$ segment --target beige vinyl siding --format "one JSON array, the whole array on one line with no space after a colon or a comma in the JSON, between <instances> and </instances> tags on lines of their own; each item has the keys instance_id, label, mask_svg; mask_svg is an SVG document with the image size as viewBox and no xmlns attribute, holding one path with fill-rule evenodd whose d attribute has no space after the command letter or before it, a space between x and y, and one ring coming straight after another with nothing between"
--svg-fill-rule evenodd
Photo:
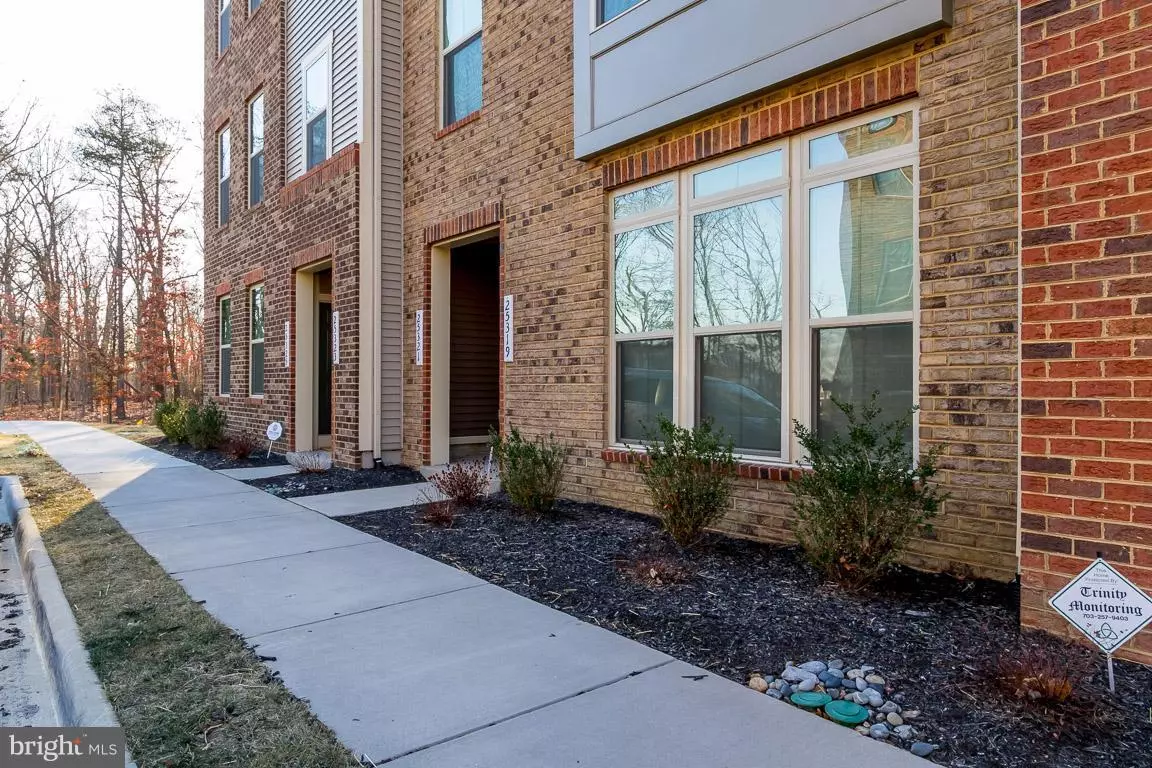
<instances>
[{"instance_id":1,"label":"beige vinyl siding","mask_svg":"<svg viewBox=\"0 0 1152 768\"><path fill-rule=\"evenodd\" d=\"M402 21L403 13L401 0L383 0L381 7L382 40L380 65L381 69L380 137L381 145L381 310L381 447L385 452L402 450L403 388L403 215L402 90Z\"/></svg>"},{"instance_id":2,"label":"beige vinyl siding","mask_svg":"<svg viewBox=\"0 0 1152 768\"><path fill-rule=\"evenodd\" d=\"M331 125L331 144L329 156L360 139L359 74L359 0L286 0L286 168L289 179L302 175L303 169L302 80L301 65L306 56L319 44L330 41L331 83L329 118Z\"/></svg>"}]
</instances>

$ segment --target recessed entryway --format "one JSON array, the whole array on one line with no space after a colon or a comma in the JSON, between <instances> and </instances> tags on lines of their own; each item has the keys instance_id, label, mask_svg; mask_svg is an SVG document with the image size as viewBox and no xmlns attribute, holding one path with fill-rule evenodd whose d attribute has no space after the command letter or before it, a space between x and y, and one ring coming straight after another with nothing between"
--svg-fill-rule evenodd
<instances>
[{"instance_id":1,"label":"recessed entryway","mask_svg":"<svg viewBox=\"0 0 1152 768\"><path fill-rule=\"evenodd\" d=\"M499 241L495 238L451 249L451 286L449 420L450 461L485 453L489 430L497 425L499 404L499 326L500 312L499 289Z\"/></svg>"},{"instance_id":2,"label":"recessed entryway","mask_svg":"<svg viewBox=\"0 0 1152 768\"><path fill-rule=\"evenodd\" d=\"M330 447L332 442L333 418L332 408L334 359L333 340L333 272L331 262L322 262L297 270L296 277L295 351L296 355L295 450L304 451Z\"/></svg>"},{"instance_id":3,"label":"recessed entryway","mask_svg":"<svg viewBox=\"0 0 1152 768\"><path fill-rule=\"evenodd\" d=\"M432 248L431 379L430 464L437 465L460 459L485 455L489 431L498 425L500 392L500 243L498 230L490 230Z\"/></svg>"}]
</instances>

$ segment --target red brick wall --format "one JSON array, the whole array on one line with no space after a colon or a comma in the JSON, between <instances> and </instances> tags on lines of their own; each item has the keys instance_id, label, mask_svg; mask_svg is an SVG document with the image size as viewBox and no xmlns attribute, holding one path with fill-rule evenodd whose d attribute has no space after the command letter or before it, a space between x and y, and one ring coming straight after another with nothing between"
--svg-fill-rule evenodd
<instances>
[{"instance_id":1,"label":"red brick wall","mask_svg":"<svg viewBox=\"0 0 1152 768\"><path fill-rule=\"evenodd\" d=\"M1071 635L1068 625L1045 606L1048 597L1100 554L1147 591L1152 589L1152 124L1152 5L1145 0L1025 0L1021 1L1022 161L1021 532L1024 624ZM1146 630L1126 647L1129 656L1152 663L1152 632Z\"/></svg>"},{"instance_id":2,"label":"red brick wall","mask_svg":"<svg viewBox=\"0 0 1152 768\"><path fill-rule=\"evenodd\" d=\"M205 0L205 133L204 140L205 322L204 382L207 395L218 395L219 297L231 296L233 338L231 396L214 398L227 410L230 432L246 431L262 435L268 421L282 421L286 432L278 449L294 446L295 310L295 258L302 252L323 252L334 260L333 308L341 313L341 365L334 367L333 456L338 463L359 468L358 423L358 355L355 330L358 326L359 237L358 232L359 177L358 148L350 147L306 175L286 184L284 162L284 127L283 0L264 0L250 17L245 2L233 3L232 45L218 58L216 35L216 0ZM265 199L261 205L248 208L248 100L262 91L265 99ZM261 280L265 287L265 397L249 397L249 285ZM230 222L218 225L217 133L226 125L231 127ZM285 320L292 325L289 367L283 367Z\"/></svg>"},{"instance_id":3,"label":"red brick wall","mask_svg":"<svg viewBox=\"0 0 1152 768\"><path fill-rule=\"evenodd\" d=\"M645 511L646 501L634 469L606 452L610 302L607 187L854 114L871 107L919 96L921 115L921 359L922 443L946 445L943 478L953 496L933 535L917 542L908 561L926 568L952 568L1008 579L1016 574L1017 265L1016 8L1014 0L957 0L953 28L867 57L617 150L589 164L573 160L571 3L488 1L484 11L484 107L478 115L446 131L437 126L438 46L436 2L413 2L405 5L405 420L405 461L418 463L427 455L428 371L414 366L414 311L428 308L428 227L500 203L503 211L503 293L515 294L515 362L505 365L502 418L530 434L551 432L574 448L565 495ZM739 484L737 505L722 524L729 533L774 541L789 540L789 496L777 475L746 472ZM426 310L426 350L431 337Z\"/></svg>"}]
</instances>

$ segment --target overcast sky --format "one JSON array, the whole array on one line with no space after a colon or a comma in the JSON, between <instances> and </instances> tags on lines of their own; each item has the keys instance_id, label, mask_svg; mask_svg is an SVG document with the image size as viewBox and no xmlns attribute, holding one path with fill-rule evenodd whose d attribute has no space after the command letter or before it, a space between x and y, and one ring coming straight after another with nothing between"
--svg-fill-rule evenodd
<instances>
[{"instance_id":1,"label":"overcast sky","mask_svg":"<svg viewBox=\"0 0 1152 768\"><path fill-rule=\"evenodd\" d=\"M201 119L203 100L203 3L199 0L56 0L52 2L19 2L0 0L5 10L0 46L0 104L37 102L39 119L50 122L59 137L70 138L76 126L87 121L100 100L100 91L123 86L157 105L163 115L180 121L191 142L182 152L178 171L182 184L195 184L201 171Z\"/></svg>"}]
</instances>

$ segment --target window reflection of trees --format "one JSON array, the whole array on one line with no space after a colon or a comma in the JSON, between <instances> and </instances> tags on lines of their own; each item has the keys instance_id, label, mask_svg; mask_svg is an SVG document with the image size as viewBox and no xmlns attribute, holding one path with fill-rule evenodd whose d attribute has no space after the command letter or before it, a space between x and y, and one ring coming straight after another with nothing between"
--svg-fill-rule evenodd
<instances>
[{"instance_id":1,"label":"window reflection of trees","mask_svg":"<svg viewBox=\"0 0 1152 768\"><path fill-rule=\"evenodd\" d=\"M613 218L618 220L638 215L663 208L669 207L674 203L675 190L674 183L670 181L661 183L616 196L613 200Z\"/></svg>"},{"instance_id":2,"label":"window reflection of trees","mask_svg":"<svg viewBox=\"0 0 1152 768\"><path fill-rule=\"evenodd\" d=\"M693 246L695 297L693 308L695 326L704 327L766 323L781 321L783 288L782 283L783 215L781 198L777 197L699 214L694 217Z\"/></svg>"},{"instance_id":3,"label":"window reflection of trees","mask_svg":"<svg viewBox=\"0 0 1152 768\"><path fill-rule=\"evenodd\" d=\"M674 254L675 236L673 222L664 222L651 226L616 234L614 269L616 330L617 334L631 334L672 328L675 300Z\"/></svg>"}]
</instances>

